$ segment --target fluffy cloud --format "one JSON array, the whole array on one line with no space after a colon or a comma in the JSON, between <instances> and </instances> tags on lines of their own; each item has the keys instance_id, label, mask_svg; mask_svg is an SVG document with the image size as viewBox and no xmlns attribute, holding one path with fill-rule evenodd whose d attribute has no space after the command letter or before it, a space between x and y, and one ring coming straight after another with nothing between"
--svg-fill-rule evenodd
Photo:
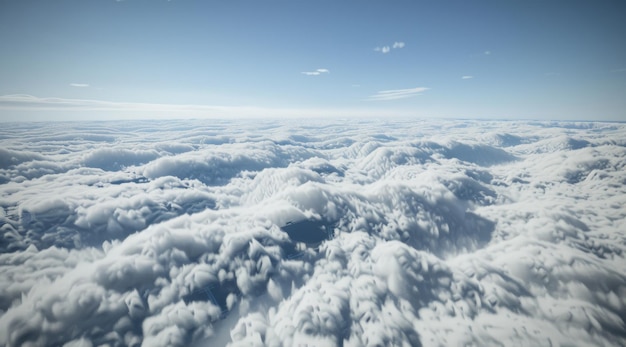
<instances>
[{"instance_id":1,"label":"fluffy cloud","mask_svg":"<svg viewBox=\"0 0 626 347\"><path fill-rule=\"evenodd\" d=\"M431 121L269 121L251 124L241 121L199 121L9 124L0 131L0 250L0 345L12 345L238 346L347 345L620 345L625 343L626 280L624 231L626 227L626 127L620 124L588 123Z\"/></svg>"},{"instance_id":2,"label":"fluffy cloud","mask_svg":"<svg viewBox=\"0 0 626 347\"><path fill-rule=\"evenodd\" d=\"M407 98L419 95L423 92L428 90L431 88L421 87L414 88L404 89L379 91L376 94L369 96L369 100L376 101L387 101Z\"/></svg>"}]
</instances>

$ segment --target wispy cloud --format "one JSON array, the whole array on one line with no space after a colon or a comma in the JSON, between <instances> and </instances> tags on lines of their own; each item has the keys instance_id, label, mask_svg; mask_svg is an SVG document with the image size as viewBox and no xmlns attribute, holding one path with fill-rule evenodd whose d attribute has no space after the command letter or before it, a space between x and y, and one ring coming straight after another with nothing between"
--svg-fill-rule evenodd
<instances>
[{"instance_id":1,"label":"wispy cloud","mask_svg":"<svg viewBox=\"0 0 626 347\"><path fill-rule=\"evenodd\" d=\"M475 52L470 54L469 57L474 58L488 56L492 55L492 51L488 50L487 50L480 52L481 53Z\"/></svg>"},{"instance_id":2,"label":"wispy cloud","mask_svg":"<svg viewBox=\"0 0 626 347\"><path fill-rule=\"evenodd\" d=\"M105 114L108 120L112 117L119 119L133 119L210 118L261 118L274 117L297 118L353 117L378 117L381 111L368 108L291 108L244 106L149 103L122 102L82 99L72 99L48 97L40 97L24 94L13 94L11 95L0 95L0 122L17 120L18 115L26 117L18 120L47 120L49 114L58 114L60 120L72 120L85 119L85 115L90 115L94 117ZM401 116L414 114L413 110L399 110L393 109L394 114Z\"/></svg>"},{"instance_id":3,"label":"wispy cloud","mask_svg":"<svg viewBox=\"0 0 626 347\"><path fill-rule=\"evenodd\" d=\"M466 79L473 79L474 77L475 76L467 75L463 75L465 76L460 77L465 80Z\"/></svg>"},{"instance_id":4,"label":"wispy cloud","mask_svg":"<svg viewBox=\"0 0 626 347\"><path fill-rule=\"evenodd\" d=\"M88 87L91 85L84 83L70 83L69 85L73 87L84 88Z\"/></svg>"},{"instance_id":5,"label":"wispy cloud","mask_svg":"<svg viewBox=\"0 0 626 347\"><path fill-rule=\"evenodd\" d=\"M320 68L314 71L306 71L301 73L308 76L315 76L327 73L331 73L330 72L328 69L322 68Z\"/></svg>"},{"instance_id":6,"label":"wispy cloud","mask_svg":"<svg viewBox=\"0 0 626 347\"><path fill-rule=\"evenodd\" d=\"M368 97L369 100L376 101L387 101L407 98L415 96L420 95L420 93L430 89L425 87L416 87L416 88L389 90L379 91L375 94Z\"/></svg>"},{"instance_id":7,"label":"wispy cloud","mask_svg":"<svg viewBox=\"0 0 626 347\"><path fill-rule=\"evenodd\" d=\"M400 49L405 47L405 43L403 42L395 42L390 46L379 46L374 48L374 51L380 52L384 54L388 53L393 49Z\"/></svg>"}]
</instances>

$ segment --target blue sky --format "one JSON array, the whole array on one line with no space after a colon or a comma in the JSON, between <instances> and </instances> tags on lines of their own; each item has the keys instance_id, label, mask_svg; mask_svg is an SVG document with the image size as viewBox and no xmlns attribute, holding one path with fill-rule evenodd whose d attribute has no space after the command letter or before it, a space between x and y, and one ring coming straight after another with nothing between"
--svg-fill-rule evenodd
<instances>
[{"instance_id":1,"label":"blue sky","mask_svg":"<svg viewBox=\"0 0 626 347\"><path fill-rule=\"evenodd\" d=\"M0 116L1 120L90 119L111 119L133 117L280 117L405 116L425 118L464 118L626 120L626 2L622 1L303 1L295 1L92 0L0 1Z\"/></svg>"}]
</instances>

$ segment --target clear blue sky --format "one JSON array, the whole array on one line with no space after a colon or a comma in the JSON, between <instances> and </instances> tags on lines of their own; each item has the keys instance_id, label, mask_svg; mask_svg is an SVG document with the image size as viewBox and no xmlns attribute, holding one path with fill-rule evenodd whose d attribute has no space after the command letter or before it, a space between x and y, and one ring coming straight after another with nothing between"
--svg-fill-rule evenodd
<instances>
[{"instance_id":1,"label":"clear blue sky","mask_svg":"<svg viewBox=\"0 0 626 347\"><path fill-rule=\"evenodd\" d=\"M105 119L159 116L336 116L398 116L472 118L626 120L626 1L511 1L322 1L293 1L97 0L0 0L0 119Z\"/></svg>"}]
</instances>

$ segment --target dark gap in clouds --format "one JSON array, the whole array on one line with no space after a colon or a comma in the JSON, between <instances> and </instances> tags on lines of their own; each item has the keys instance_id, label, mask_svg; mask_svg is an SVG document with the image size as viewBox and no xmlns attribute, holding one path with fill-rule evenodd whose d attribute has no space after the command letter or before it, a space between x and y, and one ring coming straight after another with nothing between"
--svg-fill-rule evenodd
<instances>
[{"instance_id":1,"label":"dark gap in clouds","mask_svg":"<svg viewBox=\"0 0 626 347\"><path fill-rule=\"evenodd\" d=\"M496 192L493 190L488 188L482 184L475 180L467 177L460 177L453 180L444 181L444 185L458 198L465 201L472 201L484 205L489 205L495 202L496 196Z\"/></svg>"},{"instance_id":2,"label":"dark gap in clouds","mask_svg":"<svg viewBox=\"0 0 626 347\"><path fill-rule=\"evenodd\" d=\"M297 242L302 242L310 246L314 247L320 244L320 243L333 237L333 230L335 227L336 223L329 223L319 220L303 220L299 221L291 221L280 228L288 234L291 239Z\"/></svg>"},{"instance_id":3,"label":"dark gap in clouds","mask_svg":"<svg viewBox=\"0 0 626 347\"><path fill-rule=\"evenodd\" d=\"M454 143L449 146L451 147L444 149L443 154L448 158L454 158L482 166L489 166L496 165L516 160L519 158L501 149L485 145L470 145L462 143Z\"/></svg>"},{"instance_id":4,"label":"dark gap in clouds","mask_svg":"<svg viewBox=\"0 0 626 347\"><path fill-rule=\"evenodd\" d=\"M564 177L567 183L574 184L580 183L585 180L596 171L600 171L606 169L610 164L609 159L597 159L590 162L582 163L576 169L566 171Z\"/></svg>"},{"instance_id":5,"label":"dark gap in clouds","mask_svg":"<svg viewBox=\"0 0 626 347\"><path fill-rule=\"evenodd\" d=\"M494 137L496 144L502 147L511 147L519 145L525 143L529 143L528 139L523 138L523 137L510 134L506 133L502 134L496 134Z\"/></svg>"},{"instance_id":6,"label":"dark gap in clouds","mask_svg":"<svg viewBox=\"0 0 626 347\"><path fill-rule=\"evenodd\" d=\"M37 153L31 152L10 150L4 148L0 148L0 169L7 169L25 162L34 161L36 160L41 161L45 159L45 157Z\"/></svg>"},{"instance_id":7,"label":"dark gap in clouds","mask_svg":"<svg viewBox=\"0 0 626 347\"><path fill-rule=\"evenodd\" d=\"M83 161L84 165L88 167L99 168L106 171L118 171L129 166L135 166L147 163L159 157L159 154L154 151L138 150L130 150L115 148L100 148L90 153Z\"/></svg>"}]
</instances>

